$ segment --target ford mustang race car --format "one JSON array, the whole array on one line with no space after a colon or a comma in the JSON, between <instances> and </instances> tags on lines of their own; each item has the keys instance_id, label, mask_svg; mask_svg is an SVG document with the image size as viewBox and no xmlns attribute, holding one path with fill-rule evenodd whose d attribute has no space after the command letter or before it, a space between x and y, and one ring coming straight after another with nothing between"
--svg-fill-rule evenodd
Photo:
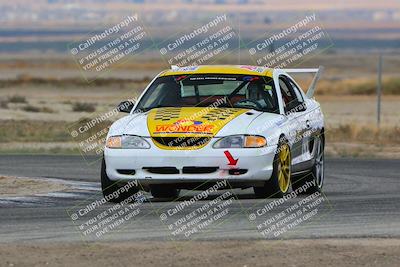
<instances>
[{"instance_id":1,"label":"ford mustang race car","mask_svg":"<svg viewBox=\"0 0 400 267\"><path fill-rule=\"evenodd\" d=\"M255 66L212 65L208 66L172 67L168 70L162 72L153 79L136 102L122 102L118 107L121 112L126 112L130 114L118 120L111 125L107 137L101 171L102 192L108 201L118 202L140 190L150 191L155 198L174 198L178 196L180 189L200 189L222 181L227 181L227 188L244 188L253 187L256 197L282 197L291 189L305 193L310 193L322 190L324 178L324 120L319 103L313 99L313 94L322 69L274 69ZM305 94L289 73L316 73L308 90ZM123 186L132 181L137 182L129 188Z\"/></svg>"}]
</instances>

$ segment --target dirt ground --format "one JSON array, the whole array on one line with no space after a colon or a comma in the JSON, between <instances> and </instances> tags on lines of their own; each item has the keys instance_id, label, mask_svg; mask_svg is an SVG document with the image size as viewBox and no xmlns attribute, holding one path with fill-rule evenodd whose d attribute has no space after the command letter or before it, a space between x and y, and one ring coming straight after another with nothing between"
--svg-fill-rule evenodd
<instances>
[{"instance_id":1,"label":"dirt ground","mask_svg":"<svg viewBox=\"0 0 400 267\"><path fill-rule=\"evenodd\" d=\"M50 182L50 181L25 178L10 177L0 176L0 197L11 197L28 195L41 194L67 189L67 187L60 183Z\"/></svg>"},{"instance_id":2,"label":"dirt ground","mask_svg":"<svg viewBox=\"0 0 400 267\"><path fill-rule=\"evenodd\" d=\"M318 240L254 241L192 241L170 242L147 241L143 242L93 243L46 243L0 244L0 266L83 266L87 267L96 266L227 266L276 266L280 265L291 266L399 266L400 258L400 239L322 239Z\"/></svg>"}]
</instances>

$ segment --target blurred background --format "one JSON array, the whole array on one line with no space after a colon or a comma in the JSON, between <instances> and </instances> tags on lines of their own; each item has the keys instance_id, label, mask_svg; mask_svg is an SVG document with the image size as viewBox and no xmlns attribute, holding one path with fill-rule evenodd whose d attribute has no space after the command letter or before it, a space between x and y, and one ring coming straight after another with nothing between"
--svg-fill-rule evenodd
<instances>
[{"instance_id":1,"label":"blurred background","mask_svg":"<svg viewBox=\"0 0 400 267\"><path fill-rule=\"evenodd\" d=\"M290 63L286 67L312 67L325 66L326 71L317 89L316 99L321 102L327 125L327 153L332 156L400 158L400 1L390 0L375 1L339 0L335 1L297 0L274 1L250 0L110 0L34 0L0 0L0 153L37 154L79 154L80 150L68 130L71 125L83 122L111 110L122 100L138 96L152 78L162 70L170 67L168 55L160 54L160 48L186 33L190 33L216 16L226 14L229 26L235 33L236 40L220 55L204 62L209 64L224 63L253 65L257 62L248 50L252 45L288 28L314 13L316 20L280 40L283 44L317 26L324 32L315 50ZM71 52L71 47L123 21L128 16L136 16L147 35L141 41L142 49L128 55L122 60L105 71L90 73L83 71L78 59ZM380 123L377 122L377 94L379 57L382 57L382 90ZM312 77L299 76L304 90ZM280 46L278 42L267 51L274 51ZM194 38L191 42L201 41Z\"/></svg>"}]
</instances>

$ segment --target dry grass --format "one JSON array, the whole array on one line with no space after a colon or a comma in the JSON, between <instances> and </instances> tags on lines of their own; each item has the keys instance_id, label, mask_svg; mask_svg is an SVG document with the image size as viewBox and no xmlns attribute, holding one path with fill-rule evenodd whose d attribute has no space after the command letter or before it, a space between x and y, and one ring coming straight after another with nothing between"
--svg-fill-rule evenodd
<instances>
[{"instance_id":1,"label":"dry grass","mask_svg":"<svg viewBox=\"0 0 400 267\"><path fill-rule=\"evenodd\" d=\"M96 109L96 104L94 103L81 102L77 102L72 104L72 111L77 112L94 112Z\"/></svg>"},{"instance_id":2,"label":"dry grass","mask_svg":"<svg viewBox=\"0 0 400 267\"><path fill-rule=\"evenodd\" d=\"M379 158L396 159L400 159L400 147L392 144L370 144L360 143L338 142L328 142L325 150L325 154L330 157L343 157L350 158L348 157L367 158Z\"/></svg>"},{"instance_id":3,"label":"dry grass","mask_svg":"<svg viewBox=\"0 0 400 267\"><path fill-rule=\"evenodd\" d=\"M38 107L31 105L25 105L27 106L23 106L22 109L23 110L27 112L42 113L56 113L56 111L50 108L45 106L43 107Z\"/></svg>"},{"instance_id":4,"label":"dry grass","mask_svg":"<svg viewBox=\"0 0 400 267\"><path fill-rule=\"evenodd\" d=\"M56 69L77 69L77 64L69 55L64 57L63 56L59 57L38 58L36 57L12 60L7 60L2 61L0 65L0 69L26 69L37 68L39 65L41 68ZM140 69L162 69L166 67L165 63L159 60L150 61L146 58L142 58L139 60L128 60L123 64L115 66L116 69L126 68L135 70ZM21 73L20 78L30 78L30 75L22 74Z\"/></svg>"},{"instance_id":5,"label":"dry grass","mask_svg":"<svg viewBox=\"0 0 400 267\"><path fill-rule=\"evenodd\" d=\"M0 142L26 142L30 141L39 142L54 142L71 141L71 138L67 131L66 123L62 121L55 122L41 121L30 121L24 120L20 121L12 120L2 120L1 123L2 127L0 127Z\"/></svg>"},{"instance_id":6,"label":"dry grass","mask_svg":"<svg viewBox=\"0 0 400 267\"><path fill-rule=\"evenodd\" d=\"M81 78L64 78L42 77L33 77L29 75L23 74L25 75L18 75L18 77L14 79L6 79L0 80L0 89L5 88L23 86L51 86L59 88L74 87L86 87L91 88L101 86L114 86L118 88L123 88L132 84L138 84L147 83L150 81L150 77L144 77L140 79L133 79L111 78L99 78L93 81L89 82ZM25 103L26 101L23 96L15 95L10 97L9 98L9 102L18 103Z\"/></svg>"},{"instance_id":7,"label":"dry grass","mask_svg":"<svg viewBox=\"0 0 400 267\"><path fill-rule=\"evenodd\" d=\"M8 101L4 100L0 100L0 109L8 109L9 108L8 103Z\"/></svg>"},{"instance_id":8,"label":"dry grass","mask_svg":"<svg viewBox=\"0 0 400 267\"><path fill-rule=\"evenodd\" d=\"M27 103L26 97L24 96L18 95L15 95L8 97L8 102L11 103Z\"/></svg>"},{"instance_id":9,"label":"dry grass","mask_svg":"<svg viewBox=\"0 0 400 267\"><path fill-rule=\"evenodd\" d=\"M368 81L362 83L358 85L353 86L348 89L350 94L358 95L359 94L366 94L371 95L376 94L376 89L377 87L376 82L372 81ZM383 81L382 86L383 93L393 95L399 95L400 93L400 79L396 79L392 78L393 79L388 79Z\"/></svg>"},{"instance_id":10,"label":"dry grass","mask_svg":"<svg viewBox=\"0 0 400 267\"><path fill-rule=\"evenodd\" d=\"M398 126L389 127L387 126L379 128L377 126L365 125L349 124L344 125L340 125L332 127L327 129L326 136L328 142L350 142L372 144L394 144L398 145L400 142L400 127Z\"/></svg>"},{"instance_id":11,"label":"dry grass","mask_svg":"<svg viewBox=\"0 0 400 267\"><path fill-rule=\"evenodd\" d=\"M317 86L316 95L370 95L375 95L376 93L377 83L376 79L362 78L349 78L347 79L324 79L319 82ZM383 80L382 87L382 93L386 95L400 95L400 78L388 78ZM302 88L306 90L311 81L303 79L298 79L299 83Z\"/></svg>"},{"instance_id":12,"label":"dry grass","mask_svg":"<svg viewBox=\"0 0 400 267\"><path fill-rule=\"evenodd\" d=\"M90 118L82 118L73 123L62 121L54 121L24 120L1 120L0 135L0 143L23 142L42 142L46 143L57 142L70 142L74 141L70 134L70 128L75 125L83 125L89 122ZM104 122L97 124L88 131L89 136L97 133L112 124L109 120Z\"/></svg>"}]
</instances>

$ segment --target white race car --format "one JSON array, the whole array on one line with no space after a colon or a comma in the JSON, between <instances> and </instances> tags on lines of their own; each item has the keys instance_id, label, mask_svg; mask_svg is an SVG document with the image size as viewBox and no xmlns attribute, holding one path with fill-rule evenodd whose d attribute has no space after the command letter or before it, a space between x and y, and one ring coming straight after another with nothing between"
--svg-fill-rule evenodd
<instances>
[{"instance_id":1,"label":"white race car","mask_svg":"<svg viewBox=\"0 0 400 267\"><path fill-rule=\"evenodd\" d=\"M174 198L178 196L180 189L200 189L225 180L227 188L244 188L253 187L257 197L282 197L291 189L307 193L321 191L324 179L324 120L319 103L313 99L313 94L322 69L276 69L254 66L209 65L211 66L174 67L160 73L147 87L136 103L122 102L118 107L121 112L126 112L130 114L113 123L108 133L101 170L101 180L103 193L108 201L118 202L140 190L150 191L155 198ZM316 73L307 93L304 93L289 74L295 72ZM132 187L124 186L131 181L137 181Z\"/></svg>"}]
</instances>

